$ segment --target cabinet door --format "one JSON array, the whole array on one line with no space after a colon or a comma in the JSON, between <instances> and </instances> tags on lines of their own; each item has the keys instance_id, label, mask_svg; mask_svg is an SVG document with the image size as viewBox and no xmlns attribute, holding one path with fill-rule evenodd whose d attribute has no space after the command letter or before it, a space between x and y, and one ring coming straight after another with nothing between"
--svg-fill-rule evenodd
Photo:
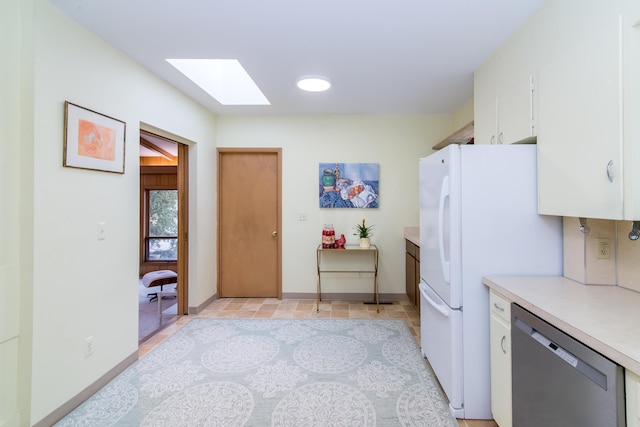
<instances>
[{"instance_id":1,"label":"cabinet door","mask_svg":"<svg viewBox=\"0 0 640 427\"><path fill-rule=\"evenodd\" d=\"M416 263L415 258L407 252L406 254L406 293L411 303L415 306L416 304L416 285L415 287L416 279Z\"/></svg>"},{"instance_id":2,"label":"cabinet door","mask_svg":"<svg viewBox=\"0 0 640 427\"><path fill-rule=\"evenodd\" d=\"M490 348L491 408L494 419L500 427L512 427L512 419L511 344L510 303L492 290L490 294Z\"/></svg>"},{"instance_id":3,"label":"cabinet door","mask_svg":"<svg viewBox=\"0 0 640 427\"><path fill-rule=\"evenodd\" d=\"M418 314L420 311L420 257L416 258L416 270L415 274L416 278L415 280L416 298L416 303L415 305L418 310Z\"/></svg>"},{"instance_id":4,"label":"cabinet door","mask_svg":"<svg viewBox=\"0 0 640 427\"><path fill-rule=\"evenodd\" d=\"M532 125L533 108L535 104L531 87L533 75L527 76L522 74L514 84L501 90L498 97L498 113L497 144L510 144L535 135Z\"/></svg>"},{"instance_id":5,"label":"cabinet door","mask_svg":"<svg viewBox=\"0 0 640 427\"><path fill-rule=\"evenodd\" d=\"M492 95L482 96L479 94L479 90L474 90L474 144L496 144L497 140L498 110L498 101L494 92Z\"/></svg>"},{"instance_id":6,"label":"cabinet door","mask_svg":"<svg viewBox=\"0 0 640 427\"><path fill-rule=\"evenodd\" d=\"M640 376L628 370L625 370L626 407L627 427L640 427Z\"/></svg>"},{"instance_id":7,"label":"cabinet door","mask_svg":"<svg viewBox=\"0 0 640 427\"><path fill-rule=\"evenodd\" d=\"M628 220L640 220L640 166L640 120L637 119L640 115L640 4L636 4L636 9L623 16L623 42L624 71L623 75L624 99L624 154L625 158L624 179L624 206L625 210L624 218Z\"/></svg>"},{"instance_id":8,"label":"cabinet door","mask_svg":"<svg viewBox=\"0 0 640 427\"><path fill-rule=\"evenodd\" d=\"M618 17L608 13L586 22L571 23L558 38L560 44L559 53L539 69L538 171L539 213L544 214L578 217L621 219L623 214L621 105L620 55L619 42L620 34Z\"/></svg>"},{"instance_id":9,"label":"cabinet door","mask_svg":"<svg viewBox=\"0 0 640 427\"><path fill-rule=\"evenodd\" d=\"M500 427L511 427L511 416L512 412L511 405L511 346L510 327L503 321L496 316L492 315L490 321L490 332L491 348L490 352L491 362L491 403L493 418Z\"/></svg>"}]
</instances>

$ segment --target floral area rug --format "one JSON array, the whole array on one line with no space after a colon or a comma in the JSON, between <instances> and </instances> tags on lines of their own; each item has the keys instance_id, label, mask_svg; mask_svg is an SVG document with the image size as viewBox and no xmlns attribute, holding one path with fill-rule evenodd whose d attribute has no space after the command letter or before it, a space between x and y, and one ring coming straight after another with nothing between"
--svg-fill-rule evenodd
<instances>
[{"instance_id":1,"label":"floral area rug","mask_svg":"<svg viewBox=\"0 0 640 427\"><path fill-rule=\"evenodd\" d=\"M457 421L450 414L445 400L405 322L401 320L301 319L193 319L171 337L132 365L92 397L55 425L60 427L75 426L253 426L258 427L353 426L458 426Z\"/></svg>"}]
</instances>

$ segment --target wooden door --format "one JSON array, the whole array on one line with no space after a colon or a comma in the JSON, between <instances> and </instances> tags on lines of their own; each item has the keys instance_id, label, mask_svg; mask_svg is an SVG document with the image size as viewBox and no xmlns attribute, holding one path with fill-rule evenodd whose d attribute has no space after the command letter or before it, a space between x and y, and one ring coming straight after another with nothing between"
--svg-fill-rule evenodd
<instances>
[{"instance_id":1,"label":"wooden door","mask_svg":"<svg viewBox=\"0 0 640 427\"><path fill-rule=\"evenodd\" d=\"M189 147L185 144L178 143L178 172L177 170L178 196L179 200L178 207L178 262L177 271L178 275L177 292L177 315L188 315L188 262L189 258L188 247L189 223L188 221L189 215L188 207L189 201L189 183L188 179L189 173L189 164L188 151Z\"/></svg>"},{"instance_id":2,"label":"wooden door","mask_svg":"<svg viewBox=\"0 0 640 427\"><path fill-rule=\"evenodd\" d=\"M222 149L218 150L218 293L220 297L281 297L281 148L255 149Z\"/></svg>"}]
</instances>

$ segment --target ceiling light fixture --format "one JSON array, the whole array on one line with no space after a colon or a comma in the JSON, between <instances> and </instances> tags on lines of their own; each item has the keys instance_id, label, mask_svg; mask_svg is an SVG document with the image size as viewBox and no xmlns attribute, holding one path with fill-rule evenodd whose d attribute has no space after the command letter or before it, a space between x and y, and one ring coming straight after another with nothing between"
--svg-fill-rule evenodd
<instances>
[{"instance_id":1,"label":"ceiling light fixture","mask_svg":"<svg viewBox=\"0 0 640 427\"><path fill-rule=\"evenodd\" d=\"M331 82L328 78L320 76L302 76L297 81L297 87L305 91L314 92L320 92L328 90L331 86Z\"/></svg>"}]
</instances>

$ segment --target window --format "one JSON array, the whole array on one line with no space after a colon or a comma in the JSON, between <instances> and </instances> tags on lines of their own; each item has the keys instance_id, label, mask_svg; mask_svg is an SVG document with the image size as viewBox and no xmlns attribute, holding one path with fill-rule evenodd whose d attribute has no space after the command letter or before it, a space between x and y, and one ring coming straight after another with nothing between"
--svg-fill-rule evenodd
<instances>
[{"instance_id":1,"label":"window","mask_svg":"<svg viewBox=\"0 0 640 427\"><path fill-rule=\"evenodd\" d=\"M146 194L147 214L145 244L145 261L177 261L178 211L178 190L147 190Z\"/></svg>"}]
</instances>

